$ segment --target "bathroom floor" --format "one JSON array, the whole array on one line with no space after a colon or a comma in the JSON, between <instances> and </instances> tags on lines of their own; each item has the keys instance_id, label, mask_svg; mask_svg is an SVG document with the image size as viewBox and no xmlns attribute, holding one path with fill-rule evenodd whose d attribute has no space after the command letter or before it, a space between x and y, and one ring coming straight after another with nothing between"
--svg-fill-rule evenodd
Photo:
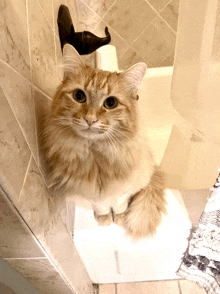
<instances>
[{"instance_id":1,"label":"bathroom floor","mask_svg":"<svg viewBox=\"0 0 220 294\"><path fill-rule=\"evenodd\" d=\"M110 284L100 285L99 290L99 294L155 294L205 294L206 292L205 290L196 284L196 283L185 280L180 280L178 281L164 281L150 282L130 283Z\"/></svg>"}]
</instances>

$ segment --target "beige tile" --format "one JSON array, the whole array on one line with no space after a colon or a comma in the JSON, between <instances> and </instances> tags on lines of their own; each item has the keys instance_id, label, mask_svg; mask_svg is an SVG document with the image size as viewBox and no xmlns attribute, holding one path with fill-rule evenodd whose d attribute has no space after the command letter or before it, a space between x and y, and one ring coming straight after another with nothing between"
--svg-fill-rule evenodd
<instances>
[{"instance_id":1,"label":"beige tile","mask_svg":"<svg viewBox=\"0 0 220 294\"><path fill-rule=\"evenodd\" d=\"M64 225L66 230L71 237L73 234L73 222L72 218L68 216L67 207L65 197L58 198L54 198L49 192L47 188L40 172L34 160L32 158L27 175L18 204L19 210L25 220L31 227L31 228L37 236L41 236L47 232L50 228L50 221L55 222L60 218ZM70 206L69 209L74 217L74 207ZM70 224L69 220L70 218L71 224Z\"/></svg>"},{"instance_id":2,"label":"beige tile","mask_svg":"<svg viewBox=\"0 0 220 294\"><path fill-rule=\"evenodd\" d=\"M0 29L1 43L0 58L4 60L19 72L26 77L30 79L31 78L30 65L29 50L28 37L27 22L26 1L24 0L19 1L9 0L0 0L0 12L1 10L0 19Z\"/></svg>"},{"instance_id":3,"label":"beige tile","mask_svg":"<svg viewBox=\"0 0 220 294\"><path fill-rule=\"evenodd\" d=\"M161 15L165 20L172 28L175 32L177 32L178 16L179 4L179 0L172 0L165 8L161 13Z\"/></svg>"},{"instance_id":4,"label":"beige tile","mask_svg":"<svg viewBox=\"0 0 220 294\"><path fill-rule=\"evenodd\" d=\"M220 44L220 37L219 39L220 31L219 21L220 10L220 6L218 2L218 5L216 13L216 17L214 33L212 45L212 59L218 62L220 58L220 50L219 52Z\"/></svg>"},{"instance_id":5,"label":"beige tile","mask_svg":"<svg viewBox=\"0 0 220 294\"><path fill-rule=\"evenodd\" d=\"M54 32L36 0L28 0L29 18L30 45L31 59L32 75L33 83L35 84L51 97L53 96L55 91L58 84L56 72L55 44L54 39Z\"/></svg>"},{"instance_id":6,"label":"beige tile","mask_svg":"<svg viewBox=\"0 0 220 294\"><path fill-rule=\"evenodd\" d=\"M78 15L78 31L83 31L85 30L93 32L93 31L95 27L101 20L100 16L97 14L89 7L83 2L81 0L77 0L76 2L76 6Z\"/></svg>"},{"instance_id":7,"label":"beige tile","mask_svg":"<svg viewBox=\"0 0 220 294\"><path fill-rule=\"evenodd\" d=\"M46 0L48 1L42 0L37 0L39 4L44 12L51 26L54 27L53 18L53 0Z\"/></svg>"},{"instance_id":8,"label":"beige tile","mask_svg":"<svg viewBox=\"0 0 220 294\"><path fill-rule=\"evenodd\" d=\"M147 2L143 0L136 0L135 2L131 0L125 2L121 0L122 1L116 1L104 18L103 20L108 24L124 39L130 44L139 36L150 22L154 19L156 15L155 11L151 8Z\"/></svg>"},{"instance_id":9,"label":"beige tile","mask_svg":"<svg viewBox=\"0 0 220 294\"><path fill-rule=\"evenodd\" d=\"M4 189L11 198L15 203L18 201L19 195L22 187L28 164L30 159L31 153L20 129L13 113L1 87L0 88L0 107L1 111L0 124L0 167L1 165L0 174L1 184Z\"/></svg>"},{"instance_id":10,"label":"beige tile","mask_svg":"<svg viewBox=\"0 0 220 294\"><path fill-rule=\"evenodd\" d=\"M84 0L84 4L85 3L94 11L101 17L102 17L102 19L105 14L110 8L115 1L115 0ZM77 3L78 0L76 0Z\"/></svg>"},{"instance_id":11,"label":"beige tile","mask_svg":"<svg viewBox=\"0 0 220 294\"><path fill-rule=\"evenodd\" d=\"M23 220L18 213L7 196L0 187L0 213L1 235L0 243L1 249L1 258L20 258L41 257L45 257L43 252L27 227Z\"/></svg>"},{"instance_id":12,"label":"beige tile","mask_svg":"<svg viewBox=\"0 0 220 294\"><path fill-rule=\"evenodd\" d=\"M59 86L62 82L64 74L63 65L63 57L61 47L60 41L58 37L56 35L55 40L56 57L57 79L58 83Z\"/></svg>"},{"instance_id":13,"label":"beige tile","mask_svg":"<svg viewBox=\"0 0 220 294\"><path fill-rule=\"evenodd\" d=\"M185 280L181 280L183 281L179 281L182 293L183 294L205 294L206 292L206 291L194 282L189 281Z\"/></svg>"},{"instance_id":14,"label":"beige tile","mask_svg":"<svg viewBox=\"0 0 220 294\"><path fill-rule=\"evenodd\" d=\"M81 294L87 293L90 294L92 287L91 280L90 280L83 264L76 249L72 239L68 231L67 225L62 211L65 205L65 197L56 197L52 194L49 194L38 168L32 159L22 191L18 205L18 208L22 216L29 226L41 244L47 252L61 272L67 277L70 284Z\"/></svg>"},{"instance_id":15,"label":"beige tile","mask_svg":"<svg viewBox=\"0 0 220 294\"><path fill-rule=\"evenodd\" d=\"M124 70L135 64L139 62L145 62L145 61L133 48L129 48L122 56L121 55L118 61L119 67L120 70Z\"/></svg>"},{"instance_id":16,"label":"beige tile","mask_svg":"<svg viewBox=\"0 0 220 294\"><path fill-rule=\"evenodd\" d=\"M166 6L169 2L171 0L145 0L147 1L159 12L166 7Z\"/></svg>"},{"instance_id":17,"label":"beige tile","mask_svg":"<svg viewBox=\"0 0 220 294\"><path fill-rule=\"evenodd\" d=\"M32 284L43 294L53 293L60 294L73 294L75 290L70 289L66 281L62 277L56 269L50 262L47 258L42 259L30 259L26 260L22 259L15 259L5 260Z\"/></svg>"},{"instance_id":18,"label":"beige tile","mask_svg":"<svg viewBox=\"0 0 220 294\"><path fill-rule=\"evenodd\" d=\"M125 53L129 46L127 42L116 32L107 24L105 22L101 21L98 25L94 31L94 35L95 34L100 37L105 37L105 27L108 27L110 35L111 35L111 40L110 45L112 45L116 47L116 50L118 58Z\"/></svg>"},{"instance_id":19,"label":"beige tile","mask_svg":"<svg viewBox=\"0 0 220 294\"><path fill-rule=\"evenodd\" d=\"M45 180L47 180L48 174L49 173L48 166L46 163L45 152L44 154L43 143L43 138L44 126L47 115L49 115L52 101L43 94L37 90L38 89L33 88L33 93L35 105L36 122L37 128L38 145L39 155L39 165L40 169L44 176Z\"/></svg>"},{"instance_id":20,"label":"beige tile","mask_svg":"<svg viewBox=\"0 0 220 294\"><path fill-rule=\"evenodd\" d=\"M153 294L162 294L160 293L167 294L179 294L178 282L174 281L158 281L156 282L149 282L131 283L117 284L117 294L132 294L136 293L140 294L144 294L148 293Z\"/></svg>"},{"instance_id":21,"label":"beige tile","mask_svg":"<svg viewBox=\"0 0 220 294\"><path fill-rule=\"evenodd\" d=\"M53 0L53 10L54 24L54 28L56 36L59 38L59 34L57 22L59 8L61 4L62 4L66 5L65 4L63 0Z\"/></svg>"},{"instance_id":22,"label":"beige tile","mask_svg":"<svg viewBox=\"0 0 220 294\"><path fill-rule=\"evenodd\" d=\"M34 105L31 88L31 84L24 78L2 62L0 60L0 75L1 85L14 114L19 122L25 137L36 160L37 160L37 145L36 126L34 112Z\"/></svg>"},{"instance_id":23,"label":"beige tile","mask_svg":"<svg viewBox=\"0 0 220 294\"><path fill-rule=\"evenodd\" d=\"M93 288L92 283L90 279L83 263L76 248L72 239L66 230L65 226L60 218L56 219L52 217L49 226L50 228L41 239L42 244L44 244L45 248L49 251L52 258L56 263L57 266L63 274L68 280L70 284L74 287L76 293L83 294L87 293L92 294L93 292Z\"/></svg>"},{"instance_id":24,"label":"beige tile","mask_svg":"<svg viewBox=\"0 0 220 294\"><path fill-rule=\"evenodd\" d=\"M159 67L173 66L174 62L174 52L172 51L170 55L166 56L165 59L160 62ZM155 63L157 64L159 63ZM159 65L155 65L157 66Z\"/></svg>"},{"instance_id":25,"label":"beige tile","mask_svg":"<svg viewBox=\"0 0 220 294\"><path fill-rule=\"evenodd\" d=\"M35 162L32 157L30 164L25 182L23 186L19 201L17 207L22 216L26 222L37 237L44 235L50 228L49 226L52 215L51 214L52 209L55 209L53 201L45 184L41 174ZM57 210L53 210L52 214L56 214L55 218L58 218L58 214Z\"/></svg>"},{"instance_id":26,"label":"beige tile","mask_svg":"<svg viewBox=\"0 0 220 294\"><path fill-rule=\"evenodd\" d=\"M115 294L115 286L117 285L113 284L102 284L104 285L99 285L99 294Z\"/></svg>"},{"instance_id":27,"label":"beige tile","mask_svg":"<svg viewBox=\"0 0 220 294\"><path fill-rule=\"evenodd\" d=\"M172 30L168 27L164 21L157 17L144 31L142 35L134 42L133 46L142 57L146 60L149 67L159 67L162 62L169 56L174 55L175 45L175 41L176 37Z\"/></svg>"}]
</instances>

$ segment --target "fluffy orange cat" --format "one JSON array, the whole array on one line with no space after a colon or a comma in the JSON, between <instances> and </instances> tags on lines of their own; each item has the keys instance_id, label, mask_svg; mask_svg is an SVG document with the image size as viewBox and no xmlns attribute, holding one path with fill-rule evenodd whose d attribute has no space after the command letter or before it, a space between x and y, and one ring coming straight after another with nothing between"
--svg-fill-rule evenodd
<instances>
[{"instance_id":1,"label":"fluffy orange cat","mask_svg":"<svg viewBox=\"0 0 220 294\"><path fill-rule=\"evenodd\" d=\"M163 175L156 166L147 141L142 139L139 132L137 91L146 71L146 63L139 63L121 73L104 71L85 65L76 51L71 45L66 44L63 51L64 63L64 80L58 89L53 101L51 113L46 124L44 142L48 164L50 168L50 176L51 186L54 191L73 198L80 204L89 202L94 211L94 216L100 225L109 225L112 221L123 227L129 236L135 238L140 238L154 233L161 220L162 214L166 212L166 203L164 193L164 184Z\"/></svg>"}]
</instances>

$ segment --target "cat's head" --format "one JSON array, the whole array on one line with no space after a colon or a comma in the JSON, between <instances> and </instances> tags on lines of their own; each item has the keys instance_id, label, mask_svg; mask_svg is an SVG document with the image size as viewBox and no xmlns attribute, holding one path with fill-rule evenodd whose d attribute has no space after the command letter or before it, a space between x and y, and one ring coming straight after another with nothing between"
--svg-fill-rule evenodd
<instances>
[{"instance_id":1,"label":"cat's head","mask_svg":"<svg viewBox=\"0 0 220 294\"><path fill-rule=\"evenodd\" d=\"M55 119L64 129L68 128L73 130L76 135L89 140L101 140L106 139L110 142L130 138L136 132L137 126L137 94L138 88L146 72L146 63L138 63L125 71L120 73L104 71L85 65L76 51L70 44L64 46L63 54L64 60L64 80L62 84L59 88L53 102L52 110L52 114Z\"/></svg>"}]
</instances>

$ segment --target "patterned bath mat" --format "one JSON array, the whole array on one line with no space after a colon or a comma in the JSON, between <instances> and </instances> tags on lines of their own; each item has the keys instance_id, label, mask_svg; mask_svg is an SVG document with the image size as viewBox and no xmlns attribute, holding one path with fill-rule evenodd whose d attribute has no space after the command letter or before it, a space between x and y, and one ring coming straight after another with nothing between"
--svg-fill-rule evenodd
<instances>
[{"instance_id":1,"label":"patterned bath mat","mask_svg":"<svg viewBox=\"0 0 220 294\"><path fill-rule=\"evenodd\" d=\"M200 218L199 225L192 234L189 241L189 245L179 269L177 273L179 275L182 277L195 282L205 289L208 294L220 294L220 167L218 170L219 175L214 186L210 189L212 192L208 200L204 211Z\"/></svg>"}]
</instances>

